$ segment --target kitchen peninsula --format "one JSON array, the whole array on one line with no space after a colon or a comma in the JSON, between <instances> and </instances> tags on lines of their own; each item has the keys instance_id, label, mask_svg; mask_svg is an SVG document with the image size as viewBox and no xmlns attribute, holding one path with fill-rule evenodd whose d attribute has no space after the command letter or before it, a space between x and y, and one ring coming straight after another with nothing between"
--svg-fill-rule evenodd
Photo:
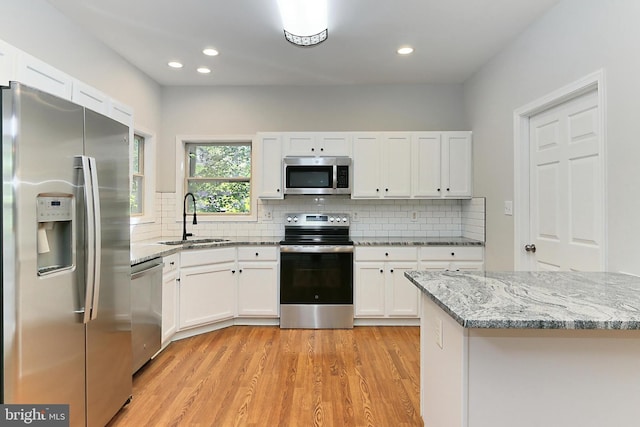
<instances>
[{"instance_id":1,"label":"kitchen peninsula","mask_svg":"<svg viewBox=\"0 0 640 427\"><path fill-rule=\"evenodd\" d=\"M638 425L640 418L640 316L640 278L616 273L536 272L444 272L410 271L404 275L421 290L421 413L426 426L437 427L578 426L582 427L611 426L622 427Z\"/></svg>"}]
</instances>

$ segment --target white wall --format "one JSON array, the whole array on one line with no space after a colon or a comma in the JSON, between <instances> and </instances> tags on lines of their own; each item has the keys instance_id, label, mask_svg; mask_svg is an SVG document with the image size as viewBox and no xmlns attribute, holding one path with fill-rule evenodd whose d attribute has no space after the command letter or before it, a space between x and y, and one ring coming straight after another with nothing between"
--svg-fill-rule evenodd
<instances>
[{"instance_id":1,"label":"white wall","mask_svg":"<svg viewBox=\"0 0 640 427\"><path fill-rule=\"evenodd\" d=\"M0 38L10 44L94 87L123 103L134 108L136 126L155 132L158 126L160 110L160 86L106 46L95 39L61 14L45 0L2 0L0 7Z\"/></svg>"},{"instance_id":2,"label":"white wall","mask_svg":"<svg viewBox=\"0 0 640 427\"><path fill-rule=\"evenodd\" d=\"M176 135L208 135L253 134L259 131L341 131L436 130L468 130L469 126L464 119L462 85L350 85L346 86L263 86L241 87L165 87L162 92L162 115L159 170L164 172L159 176L158 191L175 192L174 156Z\"/></svg>"},{"instance_id":3,"label":"white wall","mask_svg":"<svg viewBox=\"0 0 640 427\"><path fill-rule=\"evenodd\" d=\"M565 0L535 23L465 83L464 92L467 118L474 133L474 196L486 197L486 264L488 269L507 270L514 268L513 218L503 215L503 200L514 200L513 139L513 110L599 69L605 69L607 130L606 135L607 148L608 270L640 274L640 251L636 248L640 238L640 137L638 132L640 103L640 0Z\"/></svg>"}]
</instances>

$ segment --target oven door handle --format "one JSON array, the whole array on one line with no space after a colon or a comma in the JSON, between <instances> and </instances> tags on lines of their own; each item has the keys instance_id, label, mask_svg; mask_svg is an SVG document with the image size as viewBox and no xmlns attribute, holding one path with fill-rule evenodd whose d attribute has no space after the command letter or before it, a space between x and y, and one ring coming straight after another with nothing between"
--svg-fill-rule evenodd
<instances>
[{"instance_id":1,"label":"oven door handle","mask_svg":"<svg viewBox=\"0 0 640 427\"><path fill-rule=\"evenodd\" d=\"M353 246L347 245L284 245L280 246L280 253L350 253L354 252Z\"/></svg>"}]
</instances>

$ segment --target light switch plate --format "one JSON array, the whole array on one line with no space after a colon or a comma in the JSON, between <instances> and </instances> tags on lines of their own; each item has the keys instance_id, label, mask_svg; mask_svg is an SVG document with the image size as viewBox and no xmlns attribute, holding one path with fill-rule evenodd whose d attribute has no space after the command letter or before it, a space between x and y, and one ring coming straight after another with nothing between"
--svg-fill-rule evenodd
<instances>
[{"instance_id":1,"label":"light switch plate","mask_svg":"<svg viewBox=\"0 0 640 427\"><path fill-rule=\"evenodd\" d=\"M505 201L504 204L504 214L509 216L513 215L513 202L511 201Z\"/></svg>"}]
</instances>

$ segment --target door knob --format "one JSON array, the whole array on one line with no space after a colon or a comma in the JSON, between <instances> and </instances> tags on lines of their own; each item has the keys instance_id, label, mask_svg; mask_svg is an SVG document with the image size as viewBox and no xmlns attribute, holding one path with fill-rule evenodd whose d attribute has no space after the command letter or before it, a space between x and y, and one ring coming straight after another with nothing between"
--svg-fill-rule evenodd
<instances>
[{"instance_id":1,"label":"door knob","mask_svg":"<svg viewBox=\"0 0 640 427\"><path fill-rule=\"evenodd\" d=\"M535 244L527 244L529 245L525 245L525 248L524 246L526 252L531 252L535 253L536 252L536 248Z\"/></svg>"}]
</instances>

